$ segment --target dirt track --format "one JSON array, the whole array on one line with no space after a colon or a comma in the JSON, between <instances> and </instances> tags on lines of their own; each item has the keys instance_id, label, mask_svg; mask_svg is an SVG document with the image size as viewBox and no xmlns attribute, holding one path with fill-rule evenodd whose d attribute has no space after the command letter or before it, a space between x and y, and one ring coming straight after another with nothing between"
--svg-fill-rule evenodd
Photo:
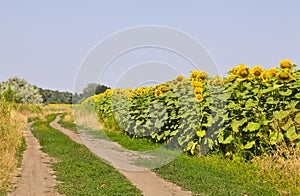
<instances>
[{"instance_id":1,"label":"dirt track","mask_svg":"<svg viewBox=\"0 0 300 196\"><path fill-rule=\"evenodd\" d=\"M55 191L54 187L57 183L53 174L53 170L49 166L50 160L48 156L40 150L40 146L38 140L34 137L29 128L30 123L24 132L27 147L23 155L22 165L21 178L17 179L16 189L14 192L7 194L10 196L53 196L60 195Z\"/></svg>"},{"instance_id":2,"label":"dirt track","mask_svg":"<svg viewBox=\"0 0 300 196\"><path fill-rule=\"evenodd\" d=\"M17 179L16 190L8 195L11 196L55 196L60 195L53 187L58 183L55 179L54 172L49 166L50 158L39 149L41 148L37 139L33 135L28 127L24 133L26 141L27 147L23 155L21 178ZM128 152L121 154L117 153L122 153L121 146L114 142L104 141L99 140L95 142L101 142L102 147L92 151L100 157L108 162L113 166L138 188L142 191L143 195L148 196L157 196L164 195L162 196L175 195L192 195L192 193L188 191L184 191L178 186L159 177L153 172L144 168L137 168L138 166L133 165L128 161L130 157L137 155L132 152ZM58 123L59 117L57 117L50 125L68 136L74 141L81 144L85 143L81 139L79 135L67 129L62 128ZM130 171L119 168L120 164L127 166L135 171ZM83 140L87 140L90 138L83 138ZM106 156L113 154L115 156Z\"/></svg>"},{"instance_id":3,"label":"dirt track","mask_svg":"<svg viewBox=\"0 0 300 196\"><path fill-rule=\"evenodd\" d=\"M59 118L58 116L50 125L54 128L62 132L70 137L74 141L80 143L84 143L96 154L103 159L108 162L127 178L133 184L142 191L143 195L147 196L151 196L188 195L192 195L192 193L188 191L183 191L180 187L173 183L167 181L163 179L158 176L153 172L144 168L133 165L129 160L134 156L138 156L136 151L124 151L120 145L114 142L99 139L95 140L84 136L85 135L79 135L69 130L63 128L58 124ZM130 169L129 170L119 169L124 167ZM101 148L98 148L100 144Z\"/></svg>"}]
</instances>

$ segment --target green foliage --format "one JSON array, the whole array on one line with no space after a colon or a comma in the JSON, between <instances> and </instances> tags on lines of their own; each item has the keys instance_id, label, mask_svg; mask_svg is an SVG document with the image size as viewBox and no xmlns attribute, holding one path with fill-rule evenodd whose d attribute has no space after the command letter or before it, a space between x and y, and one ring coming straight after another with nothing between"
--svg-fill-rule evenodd
<instances>
[{"instance_id":1,"label":"green foliage","mask_svg":"<svg viewBox=\"0 0 300 196\"><path fill-rule=\"evenodd\" d=\"M27 82L26 80L15 77L14 77L7 79L9 80L1 83L0 84L0 92L1 94L5 92L6 96L9 96L6 98L12 99L16 99L14 100L18 103L41 104L43 100L36 86L34 86Z\"/></svg>"},{"instance_id":2,"label":"green foliage","mask_svg":"<svg viewBox=\"0 0 300 196\"><path fill-rule=\"evenodd\" d=\"M8 87L2 94L2 98L7 102L16 102L17 97L15 91L12 90L10 86L8 86Z\"/></svg>"},{"instance_id":3,"label":"green foliage","mask_svg":"<svg viewBox=\"0 0 300 196\"><path fill-rule=\"evenodd\" d=\"M70 115L72 114L65 113L61 115L61 118L58 122L61 126L69 130L73 131L77 133L77 127L75 123L74 122L74 121L67 120L65 119L66 115Z\"/></svg>"},{"instance_id":4,"label":"green foliage","mask_svg":"<svg viewBox=\"0 0 300 196\"><path fill-rule=\"evenodd\" d=\"M82 91L82 97L85 98L89 97L93 95L102 93L106 91L108 89L109 89L107 86L95 83L89 83Z\"/></svg>"},{"instance_id":5,"label":"green foliage","mask_svg":"<svg viewBox=\"0 0 300 196\"><path fill-rule=\"evenodd\" d=\"M221 77L206 77L203 72L193 71L189 79L177 79L154 87L131 90L109 90L99 96L95 103L95 107L100 121L120 128L130 135L135 138L147 138L158 143L165 143L172 148L178 148L189 152L194 155L205 154L210 150L219 151L231 158L241 160L253 158L276 149L276 145L283 142L289 145L298 144L300 140L300 71L294 71L290 68L275 68L265 71L257 65L252 71L244 65L240 65L227 77L225 83ZM163 93L162 89L166 89Z\"/></svg>"},{"instance_id":6,"label":"green foliage","mask_svg":"<svg viewBox=\"0 0 300 196\"><path fill-rule=\"evenodd\" d=\"M53 90L39 88L39 93L41 94L43 101L44 104L71 104L72 102L72 93L68 92L60 92L56 90L55 91Z\"/></svg>"},{"instance_id":7,"label":"green foliage","mask_svg":"<svg viewBox=\"0 0 300 196\"><path fill-rule=\"evenodd\" d=\"M292 141L299 142L299 126L296 125L296 116L300 108L300 104L299 100L296 96L299 92L299 75L297 78L287 81L281 81L274 77L267 81L263 81L260 79L254 79L250 80L237 78L225 84L227 96L226 115L224 119L224 125L219 132L218 139L220 150L229 156L238 157L243 157L249 159L274 149L276 144L283 142L289 143Z\"/></svg>"},{"instance_id":8,"label":"green foliage","mask_svg":"<svg viewBox=\"0 0 300 196\"><path fill-rule=\"evenodd\" d=\"M106 95L99 98L96 104L96 109L100 120L106 124L111 121L132 137L137 138L147 138L158 143L167 143L170 148L179 148L184 150L188 144L194 137L197 127L199 124L198 117L199 119L198 103L194 97L193 93L193 89L190 85L188 80L185 80L181 83L176 83L176 85L172 82L164 84L169 90L160 96L156 96L154 91L146 93L137 93L132 95L129 100L125 94L120 91L116 91L113 93L107 93Z\"/></svg>"}]
</instances>

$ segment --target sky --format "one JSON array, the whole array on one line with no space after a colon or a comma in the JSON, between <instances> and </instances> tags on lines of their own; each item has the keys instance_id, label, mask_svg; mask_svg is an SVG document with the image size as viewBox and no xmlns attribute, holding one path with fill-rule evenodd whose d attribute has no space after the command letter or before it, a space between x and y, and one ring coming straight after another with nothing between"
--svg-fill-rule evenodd
<instances>
[{"instance_id":1,"label":"sky","mask_svg":"<svg viewBox=\"0 0 300 196\"><path fill-rule=\"evenodd\" d=\"M182 1L167 0L161 1L127 0L94 1L48 0L6 1L0 0L0 81L6 80L13 75L22 78L33 84L43 88L73 92L76 81L79 77L82 65L96 46L102 43L106 39L124 30L141 26L153 25L166 27L183 32L199 42L207 51L219 70L219 74L223 75L232 67L242 63L251 66L259 64L266 68L277 66L281 59L290 59L296 64L300 64L300 1L286 1L268 0L260 1L220 0L204 1L200 0ZM128 84L134 87L141 84L140 80L145 79L144 83L152 79L143 77L149 67L157 68L156 73L161 72L166 74L155 74L161 76L160 80L168 79L176 73L187 75L192 68L186 60L171 51L152 48L143 48L122 54L116 61L112 62L102 78L95 79L91 77L91 82L96 82L115 87ZM129 70L133 67L142 63L145 69L141 72L139 83L131 84ZM176 68L174 72L162 69L163 65ZM135 69L131 74L138 75L140 69ZM103 52L98 58L103 58ZM129 39L124 42L135 41ZM123 80L126 75L129 79Z\"/></svg>"}]
</instances>

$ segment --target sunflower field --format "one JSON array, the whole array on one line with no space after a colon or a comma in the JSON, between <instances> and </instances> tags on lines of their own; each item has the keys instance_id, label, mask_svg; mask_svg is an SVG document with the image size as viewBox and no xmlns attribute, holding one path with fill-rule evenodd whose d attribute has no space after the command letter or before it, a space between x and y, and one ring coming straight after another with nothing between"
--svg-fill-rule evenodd
<instances>
[{"instance_id":1,"label":"sunflower field","mask_svg":"<svg viewBox=\"0 0 300 196\"><path fill-rule=\"evenodd\" d=\"M179 75L174 80L150 87L142 87L135 89L108 89L104 93L92 96L85 102L94 105L100 121L105 126L114 125L136 139L145 137L154 142L167 144L166 147L180 149L194 155L202 155L211 150L221 152L228 157L235 158L251 159L264 153L270 152L283 142L289 146L300 146L300 72L290 60L282 60L278 67L266 70L259 66L249 67L243 64L231 68L227 77L209 76L205 71L193 70L188 78Z\"/></svg>"}]
</instances>

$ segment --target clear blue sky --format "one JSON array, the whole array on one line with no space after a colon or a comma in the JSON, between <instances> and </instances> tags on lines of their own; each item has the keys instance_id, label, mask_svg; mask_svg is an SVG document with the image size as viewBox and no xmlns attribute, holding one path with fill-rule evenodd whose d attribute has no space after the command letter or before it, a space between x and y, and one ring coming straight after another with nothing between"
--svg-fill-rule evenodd
<instances>
[{"instance_id":1,"label":"clear blue sky","mask_svg":"<svg viewBox=\"0 0 300 196\"><path fill-rule=\"evenodd\" d=\"M227 72L230 67L243 63L250 66L259 64L266 68L276 66L281 59L291 59L295 64L300 64L300 1L278 1L274 0L256 1L227 0L211 1L179 1L169 0L159 1L125 0L94 1L46 0L8 1L0 0L0 7L0 81L6 80L13 75L23 78L36 85L46 88L72 91L75 78L81 62L93 46L106 37L117 31L127 28L143 25L163 25L178 29L191 35L204 45L208 50L223 73Z\"/></svg>"}]
</instances>

